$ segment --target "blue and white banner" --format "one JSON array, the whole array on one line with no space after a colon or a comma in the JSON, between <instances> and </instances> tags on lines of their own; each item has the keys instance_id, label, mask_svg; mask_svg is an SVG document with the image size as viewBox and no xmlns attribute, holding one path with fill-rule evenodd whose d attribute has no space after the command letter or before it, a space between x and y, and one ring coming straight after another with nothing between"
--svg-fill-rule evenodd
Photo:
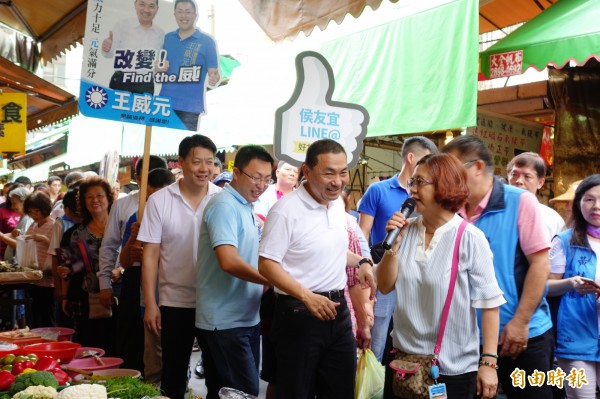
<instances>
[{"instance_id":1,"label":"blue and white banner","mask_svg":"<svg viewBox=\"0 0 600 399\"><path fill-rule=\"evenodd\" d=\"M196 27L198 9L194 0L185 0L177 3L160 0L135 0L123 2L118 0L88 0L87 17L79 103L80 111L86 116L140 124L197 131L200 117L205 113L205 94L207 86L216 87L220 79L218 50L214 39Z\"/></svg>"}]
</instances>

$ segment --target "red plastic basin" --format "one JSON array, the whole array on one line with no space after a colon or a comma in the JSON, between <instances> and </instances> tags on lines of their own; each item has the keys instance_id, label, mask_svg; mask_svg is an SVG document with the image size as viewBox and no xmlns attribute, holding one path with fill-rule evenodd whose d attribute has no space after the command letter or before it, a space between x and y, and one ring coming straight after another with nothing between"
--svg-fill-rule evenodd
<instances>
[{"instance_id":1,"label":"red plastic basin","mask_svg":"<svg viewBox=\"0 0 600 399\"><path fill-rule=\"evenodd\" d=\"M48 342L22 346L22 353L27 354L33 353L39 356L51 356L62 363L69 362L74 356L77 349L81 347L81 344L68 341L64 341L60 342Z\"/></svg>"},{"instance_id":2,"label":"red plastic basin","mask_svg":"<svg viewBox=\"0 0 600 399\"><path fill-rule=\"evenodd\" d=\"M99 364L97 360L93 358L74 359L69 362L65 366L83 370L92 371L119 368L122 363L123 363L123 359L115 357L102 357L101 359L104 364ZM72 377L76 376L79 373L67 371Z\"/></svg>"}]
</instances>

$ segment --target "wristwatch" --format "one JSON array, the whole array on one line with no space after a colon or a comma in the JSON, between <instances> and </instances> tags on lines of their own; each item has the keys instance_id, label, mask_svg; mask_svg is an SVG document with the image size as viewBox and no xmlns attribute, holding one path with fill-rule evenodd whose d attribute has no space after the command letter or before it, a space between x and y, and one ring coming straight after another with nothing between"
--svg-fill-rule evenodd
<instances>
[{"instance_id":1,"label":"wristwatch","mask_svg":"<svg viewBox=\"0 0 600 399\"><path fill-rule=\"evenodd\" d=\"M366 257L360 260L357 265L357 268L360 268L361 265L365 263L367 263L373 266L373 262L370 258L366 258Z\"/></svg>"}]
</instances>

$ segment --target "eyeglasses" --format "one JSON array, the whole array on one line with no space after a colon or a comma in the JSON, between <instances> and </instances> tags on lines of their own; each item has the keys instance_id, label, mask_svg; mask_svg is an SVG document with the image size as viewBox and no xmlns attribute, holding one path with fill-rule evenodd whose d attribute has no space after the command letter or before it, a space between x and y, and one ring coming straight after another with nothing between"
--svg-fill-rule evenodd
<instances>
[{"instance_id":1,"label":"eyeglasses","mask_svg":"<svg viewBox=\"0 0 600 399\"><path fill-rule=\"evenodd\" d=\"M261 182L265 184L270 185L274 183L274 181L273 179L269 177L264 179L256 177L249 175L245 172L243 170L239 169L242 173L248 177L252 182L252 183L256 185L261 183Z\"/></svg>"},{"instance_id":2,"label":"eyeglasses","mask_svg":"<svg viewBox=\"0 0 600 399\"><path fill-rule=\"evenodd\" d=\"M510 173L509 174L509 178L511 181L515 181L519 180L519 178L523 177L524 180L528 182L529 182L533 181L534 177L533 175L529 174L523 174L516 172L512 172Z\"/></svg>"},{"instance_id":3,"label":"eyeglasses","mask_svg":"<svg viewBox=\"0 0 600 399\"><path fill-rule=\"evenodd\" d=\"M184 10L186 11L181 10L177 10L176 13L178 15L183 15L187 16L195 14L195 12L190 10Z\"/></svg>"},{"instance_id":4,"label":"eyeglasses","mask_svg":"<svg viewBox=\"0 0 600 399\"><path fill-rule=\"evenodd\" d=\"M421 186L433 184L433 182L422 178L420 177L416 177L418 178L410 178L407 183L409 189L416 185L419 186Z\"/></svg>"},{"instance_id":5,"label":"eyeglasses","mask_svg":"<svg viewBox=\"0 0 600 399\"><path fill-rule=\"evenodd\" d=\"M479 160L480 159L474 159L467 161L463 163L463 166L467 168L471 166L473 166L471 165Z\"/></svg>"}]
</instances>

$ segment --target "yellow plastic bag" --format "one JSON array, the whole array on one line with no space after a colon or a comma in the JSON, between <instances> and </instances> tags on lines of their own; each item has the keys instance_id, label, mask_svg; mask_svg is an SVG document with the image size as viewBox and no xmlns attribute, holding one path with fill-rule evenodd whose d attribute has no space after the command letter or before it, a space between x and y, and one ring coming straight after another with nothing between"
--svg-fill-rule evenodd
<instances>
[{"instance_id":1,"label":"yellow plastic bag","mask_svg":"<svg viewBox=\"0 0 600 399\"><path fill-rule=\"evenodd\" d=\"M365 349L361 354L358 360L355 384L355 399L382 399L383 395L385 375L385 367L378 361L373 352L369 349Z\"/></svg>"}]
</instances>

